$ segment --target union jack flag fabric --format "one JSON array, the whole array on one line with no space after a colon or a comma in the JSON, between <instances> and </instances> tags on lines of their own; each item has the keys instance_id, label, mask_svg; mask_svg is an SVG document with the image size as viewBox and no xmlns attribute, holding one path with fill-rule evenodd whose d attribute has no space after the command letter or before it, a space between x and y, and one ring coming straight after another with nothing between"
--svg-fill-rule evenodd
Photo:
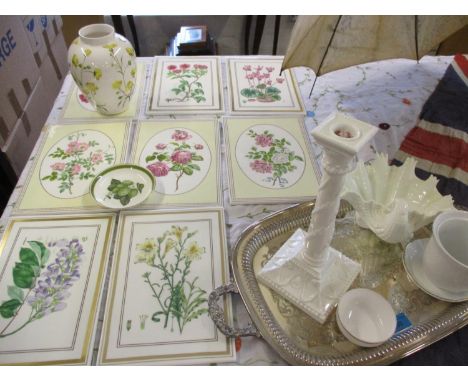
<instances>
[{"instance_id":1,"label":"union jack flag fabric","mask_svg":"<svg viewBox=\"0 0 468 382\"><path fill-rule=\"evenodd\" d=\"M436 176L439 180L437 187L440 193L444 195L450 194L453 198L455 203L463 206L468 207L468 56L458 54L446 71L435 90L423 106L417 125L407 134L393 160L393 164L400 165L409 157L413 157L417 160L416 175L422 179L427 179L431 174Z\"/></svg>"}]
</instances>

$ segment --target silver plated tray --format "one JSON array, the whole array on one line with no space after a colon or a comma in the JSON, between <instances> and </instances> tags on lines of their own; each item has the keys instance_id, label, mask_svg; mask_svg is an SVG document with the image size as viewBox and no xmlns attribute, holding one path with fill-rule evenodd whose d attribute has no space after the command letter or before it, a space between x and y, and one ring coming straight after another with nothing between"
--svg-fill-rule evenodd
<instances>
[{"instance_id":1,"label":"silver plated tray","mask_svg":"<svg viewBox=\"0 0 468 382\"><path fill-rule=\"evenodd\" d=\"M289 364L302 365L360 365L389 364L413 353L445 337L468 323L468 302L450 303L435 299L419 289L406 274L402 262L404 248L400 245L392 245L381 241L371 231L363 229L354 224L354 212L349 204L342 202L339 212L332 246L361 264L363 270L350 288L362 287L373 289L387 298L396 312L404 313L411 321L411 326L395 334L390 340L375 348L361 348L349 342L338 330L334 310L322 326L283 298L257 282L256 274L297 228L307 229L314 201L297 205L269 216L247 228L238 241L232 255L232 267L235 283L217 288L210 296L209 307L210 315L223 333L230 336L247 335L262 336ZM225 293L239 292L255 326L239 330L227 326L217 301ZM429 237L431 233L429 227L416 232L415 238Z\"/></svg>"}]
</instances>

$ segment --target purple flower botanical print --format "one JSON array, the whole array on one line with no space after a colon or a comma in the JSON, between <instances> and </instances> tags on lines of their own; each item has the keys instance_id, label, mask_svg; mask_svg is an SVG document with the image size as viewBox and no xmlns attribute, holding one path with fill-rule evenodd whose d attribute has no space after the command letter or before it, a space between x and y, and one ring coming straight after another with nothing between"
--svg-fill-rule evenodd
<instances>
[{"instance_id":1,"label":"purple flower botanical print","mask_svg":"<svg viewBox=\"0 0 468 382\"><path fill-rule=\"evenodd\" d=\"M71 295L70 290L75 282L80 279L80 265L85 254L83 247L78 239L52 241L46 245L39 241L28 241L29 246L20 248L19 260L12 269L14 285L8 286L8 295L10 299L0 304L0 317L9 320L6 325L0 328L0 339L15 334L32 322L54 313L66 309L66 301ZM27 320L10 332L8 330L12 323L18 319L20 311L28 306L30 310ZM52 249L57 252L54 261L47 264Z\"/></svg>"},{"instance_id":2,"label":"purple flower botanical print","mask_svg":"<svg viewBox=\"0 0 468 382\"><path fill-rule=\"evenodd\" d=\"M272 174L263 181L270 183L274 186L278 181L279 187L284 187L288 182L284 175L297 169L297 165L293 164L297 161L304 162L303 158L297 155L288 147L292 144L284 138L279 139L274 137L274 134L266 130L260 134L252 130L248 130L248 136L254 140L254 144L246 155L246 157L252 160L249 164L251 170L257 173L264 174Z\"/></svg>"}]
</instances>

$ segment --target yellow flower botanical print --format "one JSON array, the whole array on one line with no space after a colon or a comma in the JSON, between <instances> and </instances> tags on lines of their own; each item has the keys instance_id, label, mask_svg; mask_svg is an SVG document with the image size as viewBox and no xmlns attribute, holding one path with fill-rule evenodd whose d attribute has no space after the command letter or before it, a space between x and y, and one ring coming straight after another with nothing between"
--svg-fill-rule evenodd
<instances>
[{"instance_id":1,"label":"yellow flower botanical print","mask_svg":"<svg viewBox=\"0 0 468 382\"><path fill-rule=\"evenodd\" d=\"M163 329L169 328L172 332L176 326L181 334L184 328L189 322L197 319L208 312L207 306L207 292L198 286L200 277L191 275L191 266L193 261L200 260L205 248L200 246L197 241L188 240L197 235L197 231L188 232L188 227L174 226L155 239L147 239L142 243L137 245L137 253L135 257L135 263L143 263L152 269L142 274L143 282L148 285L151 294L155 300L155 311L151 316L151 320L155 323L163 322Z\"/></svg>"},{"instance_id":2,"label":"yellow flower botanical print","mask_svg":"<svg viewBox=\"0 0 468 382\"><path fill-rule=\"evenodd\" d=\"M198 260L200 259L202 254L206 252L204 247L200 247L196 241L189 244L184 254L185 257L192 261L194 260Z\"/></svg>"},{"instance_id":3,"label":"yellow flower botanical print","mask_svg":"<svg viewBox=\"0 0 468 382\"><path fill-rule=\"evenodd\" d=\"M154 261L158 247L158 244L152 239L147 239L142 243L137 245L137 249L138 251L135 257L135 263L145 263L149 265L153 265Z\"/></svg>"}]
</instances>

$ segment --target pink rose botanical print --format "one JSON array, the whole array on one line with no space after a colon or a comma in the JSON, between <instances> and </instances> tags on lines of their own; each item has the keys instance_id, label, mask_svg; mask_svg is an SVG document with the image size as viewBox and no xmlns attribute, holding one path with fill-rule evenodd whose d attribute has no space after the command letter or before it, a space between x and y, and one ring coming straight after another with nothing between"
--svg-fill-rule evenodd
<instances>
[{"instance_id":1,"label":"pink rose botanical print","mask_svg":"<svg viewBox=\"0 0 468 382\"><path fill-rule=\"evenodd\" d=\"M244 88L240 91L241 95L245 97L248 102L273 102L281 100L280 90L275 85L283 83L285 79L278 74L280 73L275 73L275 68L271 66L251 65L244 65L242 68L245 74L245 78L248 82L248 87Z\"/></svg>"},{"instance_id":2,"label":"pink rose botanical print","mask_svg":"<svg viewBox=\"0 0 468 382\"><path fill-rule=\"evenodd\" d=\"M41 182L44 188L52 195L62 198L71 198L83 195L88 192L89 182L98 173L108 166L115 162L115 149L111 140L106 136L100 132L86 131L80 131L66 137L53 146L43 161L41 166L40 175Z\"/></svg>"},{"instance_id":3,"label":"pink rose botanical print","mask_svg":"<svg viewBox=\"0 0 468 382\"><path fill-rule=\"evenodd\" d=\"M179 194L187 191L195 187L202 181L208 170L211 160L211 156L206 144L201 137L197 134L191 131L183 129L176 129L172 130L166 130L155 136L150 140L143 151L140 162L157 178L156 185L156 191L168 194Z\"/></svg>"},{"instance_id":4,"label":"pink rose botanical print","mask_svg":"<svg viewBox=\"0 0 468 382\"><path fill-rule=\"evenodd\" d=\"M243 172L252 180L261 186L274 189L290 187L299 180L304 170L305 164L305 157L300 145L297 142L292 135L280 128L272 125L255 125L242 134L236 146L236 158Z\"/></svg>"},{"instance_id":5,"label":"pink rose botanical print","mask_svg":"<svg viewBox=\"0 0 468 382\"><path fill-rule=\"evenodd\" d=\"M166 74L168 79L177 81L176 86L171 89L171 92L174 93L174 98L167 98L166 102L187 102L193 99L197 104L206 100L202 82L199 80L208 73L208 65L183 63L178 65L172 64L166 67L167 71Z\"/></svg>"}]
</instances>

